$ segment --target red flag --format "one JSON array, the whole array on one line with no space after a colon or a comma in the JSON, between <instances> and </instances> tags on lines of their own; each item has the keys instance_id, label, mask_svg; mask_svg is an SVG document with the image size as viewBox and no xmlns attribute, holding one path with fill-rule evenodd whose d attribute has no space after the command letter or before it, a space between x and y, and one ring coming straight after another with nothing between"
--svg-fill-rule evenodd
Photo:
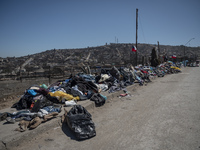
<instances>
[{"instance_id":1,"label":"red flag","mask_svg":"<svg viewBox=\"0 0 200 150\"><path fill-rule=\"evenodd\" d=\"M175 60L176 56L177 55L172 55L172 59L173 57Z\"/></svg>"},{"instance_id":2,"label":"red flag","mask_svg":"<svg viewBox=\"0 0 200 150\"><path fill-rule=\"evenodd\" d=\"M135 52L137 51L137 48L134 46L132 46L132 51Z\"/></svg>"}]
</instances>

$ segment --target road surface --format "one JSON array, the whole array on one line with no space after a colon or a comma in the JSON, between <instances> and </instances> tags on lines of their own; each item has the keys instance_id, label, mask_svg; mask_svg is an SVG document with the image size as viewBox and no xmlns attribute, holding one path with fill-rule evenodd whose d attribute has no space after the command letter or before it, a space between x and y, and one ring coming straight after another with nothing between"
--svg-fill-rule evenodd
<instances>
[{"instance_id":1,"label":"road surface","mask_svg":"<svg viewBox=\"0 0 200 150\"><path fill-rule=\"evenodd\" d=\"M193 150L200 150L200 74L200 67L189 68L184 68L182 73L176 74L168 75L163 78L158 78L154 80L146 86L136 87L129 90L131 97L115 97L111 99L103 106L89 111L92 115L92 119L96 126L97 135L90 139L82 141L77 141L73 134L65 124L56 127L50 130L47 129L44 133L39 135L30 141L25 141L15 148L15 150L60 150L123 150Z\"/></svg>"}]
</instances>

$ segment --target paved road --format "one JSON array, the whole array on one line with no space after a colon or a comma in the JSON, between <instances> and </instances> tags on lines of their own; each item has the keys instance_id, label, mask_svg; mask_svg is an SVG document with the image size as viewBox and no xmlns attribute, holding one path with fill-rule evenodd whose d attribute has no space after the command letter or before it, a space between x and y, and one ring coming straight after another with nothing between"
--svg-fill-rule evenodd
<instances>
[{"instance_id":1,"label":"paved road","mask_svg":"<svg viewBox=\"0 0 200 150\"><path fill-rule=\"evenodd\" d=\"M14 149L39 150L57 150L55 149L64 150L109 150L157 150L200 150L200 75L200 68L194 67L196 68L184 68L183 72L179 74L174 74L166 76L163 78L159 78L148 84L149 85L136 88L132 88L130 91L132 97L125 97L121 98L115 97L111 99L103 106L89 111L92 115L93 121L95 122L97 135L89 140L79 141L75 140L72 132L64 125L58 126L53 129L49 130L35 138L32 141L21 143Z\"/></svg>"}]
</instances>

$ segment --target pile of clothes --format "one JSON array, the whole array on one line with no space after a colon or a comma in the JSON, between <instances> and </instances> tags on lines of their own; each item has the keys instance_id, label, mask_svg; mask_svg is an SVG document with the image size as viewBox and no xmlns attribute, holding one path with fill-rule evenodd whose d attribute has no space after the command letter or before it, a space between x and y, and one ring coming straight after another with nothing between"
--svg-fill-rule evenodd
<instances>
[{"instance_id":1,"label":"pile of clothes","mask_svg":"<svg viewBox=\"0 0 200 150\"><path fill-rule=\"evenodd\" d=\"M156 77L163 77L167 74L170 74L177 73L181 72L181 68L180 70L181 65L178 63L176 64L170 61L166 62L165 62L157 66L158 67L144 66L140 65L135 67L135 69L137 72L138 76L144 80L146 82L150 82L151 80L149 79Z\"/></svg>"},{"instance_id":2,"label":"pile of clothes","mask_svg":"<svg viewBox=\"0 0 200 150\"><path fill-rule=\"evenodd\" d=\"M138 82L140 86L147 82L151 82L151 78L157 76L162 77L166 74L176 70L176 72L181 72L180 68L174 66L170 63L165 63L155 68L148 66L137 66L135 67L131 66L127 68L125 67L116 68L115 66L109 69L102 69L98 75L93 75L81 73L72 76L65 80L61 80L54 83L48 86L44 84L40 85L33 85L26 89L24 93L18 102L13 105L12 108L15 108L19 111L15 113L10 113L6 112L0 114L0 120L7 120L8 123L14 123L19 120L19 127L15 130L23 132L28 129L33 129L45 122L57 116L61 112L62 104L71 105L76 105L77 101L89 100L94 101L96 106L99 107L105 104L107 97L101 94L101 92L105 92L112 93L117 91L124 90L126 87ZM73 115L74 110L84 110L80 112L86 112L84 108L74 106L72 109L71 114L68 113L68 118L74 118L69 116L70 115ZM91 137L95 135L95 127L92 131ZM91 115L88 115L88 111L87 115L91 117ZM79 135L80 139L82 136ZM84 138L88 136L83 136ZM92 123L92 121L89 122Z\"/></svg>"}]
</instances>

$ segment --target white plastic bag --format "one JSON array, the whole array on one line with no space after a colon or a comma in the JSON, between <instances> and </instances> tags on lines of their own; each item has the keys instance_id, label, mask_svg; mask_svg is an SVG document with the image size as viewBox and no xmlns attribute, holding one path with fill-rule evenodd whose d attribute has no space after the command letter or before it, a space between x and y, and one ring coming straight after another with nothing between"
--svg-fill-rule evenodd
<instances>
[{"instance_id":1,"label":"white plastic bag","mask_svg":"<svg viewBox=\"0 0 200 150\"><path fill-rule=\"evenodd\" d=\"M76 105L76 102L73 100L69 100L71 101L65 101L65 106L71 106Z\"/></svg>"}]
</instances>

